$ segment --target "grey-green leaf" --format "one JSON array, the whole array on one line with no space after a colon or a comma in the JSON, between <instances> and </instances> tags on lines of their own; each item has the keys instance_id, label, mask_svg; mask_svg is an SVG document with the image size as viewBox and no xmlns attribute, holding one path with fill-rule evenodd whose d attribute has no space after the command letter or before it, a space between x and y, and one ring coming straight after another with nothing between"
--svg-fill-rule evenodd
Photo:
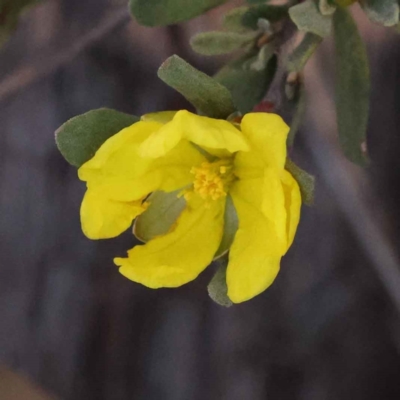
<instances>
[{"instance_id":1,"label":"grey-green leaf","mask_svg":"<svg viewBox=\"0 0 400 400\"><path fill-rule=\"evenodd\" d=\"M130 0L130 9L132 14L140 24L147 26L161 26L170 25L193 18L204 13L209 10L226 2L228 0L144 0Z\"/></svg>"},{"instance_id":2,"label":"grey-green leaf","mask_svg":"<svg viewBox=\"0 0 400 400\"><path fill-rule=\"evenodd\" d=\"M367 53L363 42L358 32L357 27L353 19L347 10L339 7L334 16L334 24L336 55L336 106L339 136L342 148L346 156L352 161L361 165L366 165L367 158L362 150L362 146L366 139L366 133L369 111L370 77Z\"/></svg>"},{"instance_id":3,"label":"grey-green leaf","mask_svg":"<svg viewBox=\"0 0 400 400\"><path fill-rule=\"evenodd\" d=\"M93 110L81 115L74 117L62 125L56 132L56 143L61 153L68 162L74 166L79 167L88 160L92 158L101 145L109 138L123 129L133 124L140 119L138 117L119 112L111 109L102 108L102 109Z\"/></svg>"},{"instance_id":4,"label":"grey-green leaf","mask_svg":"<svg viewBox=\"0 0 400 400\"><path fill-rule=\"evenodd\" d=\"M388 27L397 25L399 22L399 7L398 0L361 0L360 3L365 12L371 21L375 22Z\"/></svg>"},{"instance_id":5,"label":"grey-green leaf","mask_svg":"<svg viewBox=\"0 0 400 400\"><path fill-rule=\"evenodd\" d=\"M214 254L214 259L218 258L225 254L229 249L233 243L234 237L238 228L238 219L235 207L232 200L230 196L227 196L225 211L224 220L224 231L222 239L219 247L215 255Z\"/></svg>"},{"instance_id":6,"label":"grey-green leaf","mask_svg":"<svg viewBox=\"0 0 400 400\"><path fill-rule=\"evenodd\" d=\"M294 72L298 72L302 71L308 61L314 53L320 43L321 43L322 39L321 37L315 34L311 33L306 33L303 39L300 43L289 56L287 66L288 71Z\"/></svg>"},{"instance_id":7,"label":"grey-green leaf","mask_svg":"<svg viewBox=\"0 0 400 400\"><path fill-rule=\"evenodd\" d=\"M231 94L227 88L219 83L214 79L196 69L179 57L175 55L168 58L161 66L158 71L158 76L167 84L179 92L202 113L207 116L215 118L225 118L232 114L235 110Z\"/></svg>"},{"instance_id":8,"label":"grey-green leaf","mask_svg":"<svg viewBox=\"0 0 400 400\"><path fill-rule=\"evenodd\" d=\"M210 282L207 289L210 297L213 301L220 305L224 307L229 307L233 305L232 301L231 301L227 295L226 271L227 267L227 259L223 258L218 263L218 268L214 276Z\"/></svg>"},{"instance_id":9,"label":"grey-green leaf","mask_svg":"<svg viewBox=\"0 0 400 400\"><path fill-rule=\"evenodd\" d=\"M301 192L302 202L306 205L311 206L314 202L315 182L315 178L311 175L297 166L294 162L287 158L286 162L285 169L290 172L298 184Z\"/></svg>"},{"instance_id":10,"label":"grey-green leaf","mask_svg":"<svg viewBox=\"0 0 400 400\"><path fill-rule=\"evenodd\" d=\"M295 137L303 121L306 109L306 94L304 85L302 81L300 81L295 89L295 94L293 99L287 102L289 106L292 110L292 119L290 125L290 130L288 135L287 142L288 146L292 146L294 142Z\"/></svg>"},{"instance_id":11,"label":"grey-green leaf","mask_svg":"<svg viewBox=\"0 0 400 400\"><path fill-rule=\"evenodd\" d=\"M243 15L249 10L249 6L240 6L242 7L235 8L226 13L223 20L223 28L224 28L229 31L238 32L245 32L249 30L249 28L244 26L242 22Z\"/></svg>"},{"instance_id":12,"label":"grey-green leaf","mask_svg":"<svg viewBox=\"0 0 400 400\"><path fill-rule=\"evenodd\" d=\"M263 98L267 92L275 75L277 64L276 56L272 56L270 60L266 64L263 69L255 69L250 67L255 63L259 64L259 60L257 56L251 56L247 55L229 64L224 67L216 74L215 79L229 89L232 95L234 103L243 114L251 111Z\"/></svg>"},{"instance_id":13,"label":"grey-green leaf","mask_svg":"<svg viewBox=\"0 0 400 400\"><path fill-rule=\"evenodd\" d=\"M228 54L244 47L255 41L255 40L258 35L256 32L244 33L212 31L198 34L191 39L190 43L194 51L200 54L210 56L215 55Z\"/></svg>"},{"instance_id":14,"label":"grey-green leaf","mask_svg":"<svg viewBox=\"0 0 400 400\"><path fill-rule=\"evenodd\" d=\"M153 192L146 201L149 205L145 212L138 217L135 221L133 233L140 240L146 242L158 236L166 234L170 230L185 207L186 202L182 196L178 196L180 191L168 193L160 191Z\"/></svg>"},{"instance_id":15,"label":"grey-green leaf","mask_svg":"<svg viewBox=\"0 0 400 400\"><path fill-rule=\"evenodd\" d=\"M276 22L287 16L288 8L285 6L262 4L251 7L243 16L242 21L243 25L250 28L255 30L258 29L258 20L263 19L267 20L272 23Z\"/></svg>"},{"instance_id":16,"label":"grey-green leaf","mask_svg":"<svg viewBox=\"0 0 400 400\"><path fill-rule=\"evenodd\" d=\"M319 0L318 4L319 8L319 12L320 11L322 15L332 15L336 10L336 5L331 3L331 0Z\"/></svg>"},{"instance_id":17,"label":"grey-green leaf","mask_svg":"<svg viewBox=\"0 0 400 400\"><path fill-rule=\"evenodd\" d=\"M309 32L313 33L322 37L326 37L330 34L332 27L332 17L328 15L323 15L319 10L318 6L314 0L308 0L304 2L294 6L289 9L289 14L292 20L296 25L300 31Z\"/></svg>"}]
</instances>

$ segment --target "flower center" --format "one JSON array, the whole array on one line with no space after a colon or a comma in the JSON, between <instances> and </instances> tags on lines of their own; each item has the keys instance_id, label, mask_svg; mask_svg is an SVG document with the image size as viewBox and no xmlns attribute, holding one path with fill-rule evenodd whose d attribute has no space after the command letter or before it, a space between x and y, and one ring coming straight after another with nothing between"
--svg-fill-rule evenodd
<instances>
[{"instance_id":1,"label":"flower center","mask_svg":"<svg viewBox=\"0 0 400 400\"><path fill-rule=\"evenodd\" d=\"M216 200L227 195L227 191L234 178L231 161L226 159L223 159L216 162L203 162L200 167L192 167L191 172L194 176L194 192L199 194L204 199L209 199Z\"/></svg>"}]
</instances>

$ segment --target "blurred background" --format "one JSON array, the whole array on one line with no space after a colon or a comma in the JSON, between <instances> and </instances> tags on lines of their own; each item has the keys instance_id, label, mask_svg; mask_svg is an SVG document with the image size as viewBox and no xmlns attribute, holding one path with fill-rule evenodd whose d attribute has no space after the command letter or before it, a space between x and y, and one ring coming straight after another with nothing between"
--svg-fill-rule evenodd
<instances>
[{"instance_id":1,"label":"blurred background","mask_svg":"<svg viewBox=\"0 0 400 400\"><path fill-rule=\"evenodd\" d=\"M176 290L150 290L121 277L111 259L124 254L134 241L129 232L114 240L90 241L80 232L79 207L86 186L76 178L76 170L65 162L54 144L54 131L69 118L95 108L107 107L138 115L151 111L190 107L181 96L157 79L155 72L164 59L175 52L211 75L225 59L201 57L190 50L188 40L193 33L218 27L223 12L242 2L234 1L186 24L164 28L142 28L128 16L126 0L48 0L24 13L16 32L0 51L0 359L0 400L48 398L42 391L16 395L23 386L9 369L56 398L70 400L215 400L353 400L400 399L400 266L399 261L400 211L400 36L370 23L355 9L362 34L368 43L373 85L368 143L372 164L364 171L346 161L338 150L333 101L334 71L332 45L328 40L307 67L308 115L291 154L298 164L318 177L315 207L305 208L294 246L282 263L281 273L272 287L252 301L226 309L212 303L205 288L214 271L211 266L196 281Z\"/></svg>"}]
</instances>

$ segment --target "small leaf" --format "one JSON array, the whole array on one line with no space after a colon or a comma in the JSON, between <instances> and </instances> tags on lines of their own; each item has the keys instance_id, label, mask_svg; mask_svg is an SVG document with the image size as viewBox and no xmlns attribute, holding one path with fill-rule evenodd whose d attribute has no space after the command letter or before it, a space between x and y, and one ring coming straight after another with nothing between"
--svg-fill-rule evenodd
<instances>
[{"instance_id":1,"label":"small leaf","mask_svg":"<svg viewBox=\"0 0 400 400\"><path fill-rule=\"evenodd\" d=\"M288 101L288 105L291 109L292 118L290 125L290 129L287 140L288 146L292 146L294 142L294 139L303 121L304 116L306 109L306 94L303 82L299 81L295 90L295 94L292 100Z\"/></svg>"},{"instance_id":2,"label":"small leaf","mask_svg":"<svg viewBox=\"0 0 400 400\"><path fill-rule=\"evenodd\" d=\"M184 197L179 195L179 191L168 193L160 191L152 193L146 201L149 205L145 212L135 219L133 231L134 235L141 241L146 242L157 236L163 235L167 233L175 223L177 219L185 207L186 203Z\"/></svg>"},{"instance_id":3,"label":"small leaf","mask_svg":"<svg viewBox=\"0 0 400 400\"><path fill-rule=\"evenodd\" d=\"M313 33L322 37L326 37L330 34L332 27L332 20L331 16L323 15L320 12L316 3L312 0L308 0L303 3L294 6L289 9L289 14L292 20L296 25L300 31L309 32Z\"/></svg>"},{"instance_id":4,"label":"small leaf","mask_svg":"<svg viewBox=\"0 0 400 400\"><path fill-rule=\"evenodd\" d=\"M79 167L88 160L92 158L101 145L109 138L123 129L133 124L139 120L138 117L119 112L111 109L102 108L102 109L93 110L81 115L74 117L62 125L56 132L56 143L61 153L68 162L74 166Z\"/></svg>"},{"instance_id":5,"label":"small leaf","mask_svg":"<svg viewBox=\"0 0 400 400\"><path fill-rule=\"evenodd\" d=\"M235 111L231 94L228 89L219 83L214 79L196 69L179 57L175 55L168 58L161 66L158 71L158 75L160 79L180 93L200 111L207 116L215 118L225 118Z\"/></svg>"},{"instance_id":6,"label":"small leaf","mask_svg":"<svg viewBox=\"0 0 400 400\"><path fill-rule=\"evenodd\" d=\"M353 19L346 9L339 8L334 16L334 25L336 53L336 104L339 136L342 147L345 154L350 160L361 165L366 165L367 158L362 151L362 144L366 139L366 133L369 111L370 77L368 61L366 50Z\"/></svg>"},{"instance_id":7,"label":"small leaf","mask_svg":"<svg viewBox=\"0 0 400 400\"><path fill-rule=\"evenodd\" d=\"M252 4L267 3L269 3L274 0L247 0L247 3Z\"/></svg>"},{"instance_id":8,"label":"small leaf","mask_svg":"<svg viewBox=\"0 0 400 400\"><path fill-rule=\"evenodd\" d=\"M244 6L236 8L235 8L231 10L225 14L223 22L223 26L226 30L230 31L239 32L245 32L249 30L249 28L244 26L243 27L242 19L243 15L249 10L249 6Z\"/></svg>"},{"instance_id":9,"label":"small leaf","mask_svg":"<svg viewBox=\"0 0 400 400\"><path fill-rule=\"evenodd\" d=\"M214 276L210 282L208 286L208 293L211 299L218 304L224 307L229 307L233 305L232 301L231 301L227 295L226 271L227 267L227 258L223 258L218 262L219 266Z\"/></svg>"},{"instance_id":10,"label":"small leaf","mask_svg":"<svg viewBox=\"0 0 400 400\"><path fill-rule=\"evenodd\" d=\"M319 0L319 10L322 15L326 15L328 16L333 14L336 10L336 5L331 3L331 0Z\"/></svg>"},{"instance_id":11,"label":"small leaf","mask_svg":"<svg viewBox=\"0 0 400 400\"><path fill-rule=\"evenodd\" d=\"M315 182L315 178L311 175L297 166L294 162L287 158L286 162L285 169L291 173L294 178L297 182L299 186L303 203L308 206L312 206L314 202Z\"/></svg>"},{"instance_id":12,"label":"small leaf","mask_svg":"<svg viewBox=\"0 0 400 400\"><path fill-rule=\"evenodd\" d=\"M322 41L321 37L312 33L306 33L302 41L289 56L287 65L287 69L292 72L301 72L305 66L307 62L311 57L314 53L318 46Z\"/></svg>"},{"instance_id":13,"label":"small leaf","mask_svg":"<svg viewBox=\"0 0 400 400\"><path fill-rule=\"evenodd\" d=\"M232 245L236 232L238 228L238 219L235 207L234 208L233 202L230 196L227 196L225 211L224 220L224 231L222 239L219 247L214 256L214 260L220 257L226 253Z\"/></svg>"},{"instance_id":14,"label":"small leaf","mask_svg":"<svg viewBox=\"0 0 400 400\"><path fill-rule=\"evenodd\" d=\"M144 0L130 0L130 10L133 15L140 24L147 26L161 26L170 25L193 18L204 13L209 10L226 2L228 0Z\"/></svg>"},{"instance_id":15,"label":"small leaf","mask_svg":"<svg viewBox=\"0 0 400 400\"><path fill-rule=\"evenodd\" d=\"M272 23L276 22L287 16L288 7L284 6L263 4L256 6L252 7L243 15L242 20L243 25L250 28L254 30L258 29L258 20L263 19L267 20Z\"/></svg>"},{"instance_id":16,"label":"small leaf","mask_svg":"<svg viewBox=\"0 0 400 400\"><path fill-rule=\"evenodd\" d=\"M399 22L399 5L397 0L361 0L360 3L365 12L370 20L379 24L389 27L397 25Z\"/></svg>"},{"instance_id":17,"label":"small leaf","mask_svg":"<svg viewBox=\"0 0 400 400\"><path fill-rule=\"evenodd\" d=\"M250 67L259 61L258 57L246 55L238 60L230 63L224 67L215 75L215 79L229 89L232 95L234 103L240 111L244 114L251 111L263 98L268 90L276 72L277 64L277 60L276 56L272 56L268 62L264 65L264 69L254 69Z\"/></svg>"},{"instance_id":18,"label":"small leaf","mask_svg":"<svg viewBox=\"0 0 400 400\"><path fill-rule=\"evenodd\" d=\"M252 32L245 34L234 32L220 32L217 31L213 32L206 32L198 34L191 39L190 43L194 51L200 54L209 56L214 55L228 54L234 51L244 47L255 41L255 40L259 33Z\"/></svg>"}]
</instances>

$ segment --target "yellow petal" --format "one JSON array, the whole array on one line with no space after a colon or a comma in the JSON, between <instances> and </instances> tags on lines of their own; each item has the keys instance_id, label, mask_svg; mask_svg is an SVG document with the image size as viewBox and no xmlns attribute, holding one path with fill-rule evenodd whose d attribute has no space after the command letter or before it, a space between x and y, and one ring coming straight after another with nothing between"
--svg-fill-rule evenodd
<instances>
[{"instance_id":1,"label":"yellow petal","mask_svg":"<svg viewBox=\"0 0 400 400\"><path fill-rule=\"evenodd\" d=\"M240 152L236 155L235 160L236 173L240 178L254 176L262 173L261 171L266 167L283 170L286 159L286 141L289 128L279 115L274 114L264 113L251 113L244 116L241 123L241 128L243 133L250 143L250 152Z\"/></svg>"},{"instance_id":2,"label":"yellow petal","mask_svg":"<svg viewBox=\"0 0 400 400\"><path fill-rule=\"evenodd\" d=\"M275 240L279 241L282 251L286 250L288 246L287 225L287 213L285 201L285 195L282 182L280 177L276 171L270 168L264 169L264 174L262 188L263 191L262 196L262 201L261 210L273 225L277 239Z\"/></svg>"},{"instance_id":3,"label":"yellow petal","mask_svg":"<svg viewBox=\"0 0 400 400\"><path fill-rule=\"evenodd\" d=\"M149 160L137 160L137 150L139 145L147 138L162 127L162 124L155 122L146 122L140 121L124 129L107 140L97 151L94 157L80 167L78 171L78 175L81 180L86 181L98 177L100 170L103 175L103 173L112 174L113 172L118 174L127 173L131 176L140 175L142 169L146 169L148 165L151 161ZM126 160L131 160L131 164L127 165Z\"/></svg>"},{"instance_id":4,"label":"yellow petal","mask_svg":"<svg viewBox=\"0 0 400 400\"><path fill-rule=\"evenodd\" d=\"M185 132L185 137L190 141L202 147L210 149L222 149L232 153L239 151L248 151L249 147L247 141L242 133L229 122L225 120L215 119L197 115L184 110L179 112L175 118Z\"/></svg>"},{"instance_id":5,"label":"yellow petal","mask_svg":"<svg viewBox=\"0 0 400 400\"><path fill-rule=\"evenodd\" d=\"M128 258L117 258L113 261L120 267L120 272L129 279L142 284L151 288L170 287L180 286L195 279L211 262L221 240L223 228L224 200L214 201L208 205L198 196L193 194L189 199L187 207L181 214L172 230L165 235L151 240L146 245L138 245L128 252Z\"/></svg>"},{"instance_id":6,"label":"yellow petal","mask_svg":"<svg viewBox=\"0 0 400 400\"><path fill-rule=\"evenodd\" d=\"M293 242L294 238L300 218L301 208L301 195L298 183L288 171L284 170L282 177L282 183L284 191L285 197L285 206L287 213L287 238L288 244L287 248L289 248Z\"/></svg>"},{"instance_id":7,"label":"yellow petal","mask_svg":"<svg viewBox=\"0 0 400 400\"><path fill-rule=\"evenodd\" d=\"M185 110L177 112L172 121L166 124L159 130L148 138L141 146L140 153L142 156L155 158L160 157L168 152L184 138L202 147L209 149L220 149L227 150L230 154L239 151L247 151L249 147L244 135L228 121L210 118L196 115Z\"/></svg>"},{"instance_id":8,"label":"yellow petal","mask_svg":"<svg viewBox=\"0 0 400 400\"><path fill-rule=\"evenodd\" d=\"M81 207L81 219L82 229L85 235L91 239L100 239L111 238L117 236L130 227L134 218L145 210L145 206L143 206L141 201L129 202L123 202L113 201L108 199L94 190L88 189L85 195Z\"/></svg>"},{"instance_id":9,"label":"yellow petal","mask_svg":"<svg viewBox=\"0 0 400 400\"><path fill-rule=\"evenodd\" d=\"M232 246L230 250L227 274L228 296L233 302L238 303L248 300L262 292L272 284L279 271L280 260L286 248L283 244L274 224L263 212L263 206L265 193L264 186L264 177L235 182L230 191L237 213L239 221L239 227Z\"/></svg>"},{"instance_id":10,"label":"yellow petal","mask_svg":"<svg viewBox=\"0 0 400 400\"><path fill-rule=\"evenodd\" d=\"M138 153L139 147L143 141L161 128L162 124L155 122L145 122L141 121L123 130L109 139L102 145L93 158L83 165L78 172L80 179L88 182L88 187L97 191L112 200L125 201L132 201L140 199L155 190L172 191L182 188L192 182L194 176L190 173L191 167L200 164L206 160L190 143L184 140L166 155L158 159L143 158Z\"/></svg>"}]
</instances>

